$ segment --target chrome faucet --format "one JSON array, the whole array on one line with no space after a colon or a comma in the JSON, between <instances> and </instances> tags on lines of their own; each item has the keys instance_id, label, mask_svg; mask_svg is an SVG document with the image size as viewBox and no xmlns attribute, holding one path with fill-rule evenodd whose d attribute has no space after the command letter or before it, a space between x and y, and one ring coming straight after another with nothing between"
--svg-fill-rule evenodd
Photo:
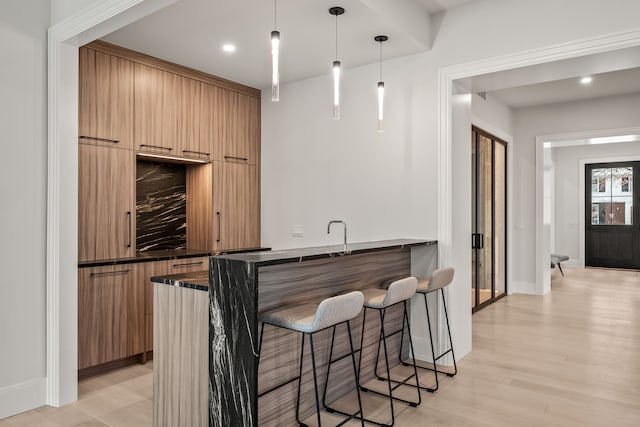
<instances>
[{"instance_id":1,"label":"chrome faucet","mask_svg":"<svg viewBox=\"0 0 640 427\"><path fill-rule=\"evenodd\" d=\"M327 234L330 234L331 225L334 223L338 223L343 224L344 228L344 245L346 249L347 243L347 225L345 221L339 220L331 220L328 225L327 230Z\"/></svg>"}]
</instances>

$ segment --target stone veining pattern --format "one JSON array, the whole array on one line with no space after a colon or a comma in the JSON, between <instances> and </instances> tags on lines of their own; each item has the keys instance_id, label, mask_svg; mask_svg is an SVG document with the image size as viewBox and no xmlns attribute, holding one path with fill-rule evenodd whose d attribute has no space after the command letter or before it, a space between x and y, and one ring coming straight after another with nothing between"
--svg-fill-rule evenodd
<instances>
[{"instance_id":1,"label":"stone veining pattern","mask_svg":"<svg viewBox=\"0 0 640 427\"><path fill-rule=\"evenodd\" d=\"M136 248L137 252L154 250L186 249L186 170L184 165L161 163L138 160L136 164Z\"/></svg>"},{"instance_id":2,"label":"stone veining pattern","mask_svg":"<svg viewBox=\"0 0 640 427\"><path fill-rule=\"evenodd\" d=\"M257 360L256 281L253 264L241 262L210 258L210 283L217 284L209 287L210 296L209 333L210 346L209 353L209 426L257 426Z\"/></svg>"}]
</instances>

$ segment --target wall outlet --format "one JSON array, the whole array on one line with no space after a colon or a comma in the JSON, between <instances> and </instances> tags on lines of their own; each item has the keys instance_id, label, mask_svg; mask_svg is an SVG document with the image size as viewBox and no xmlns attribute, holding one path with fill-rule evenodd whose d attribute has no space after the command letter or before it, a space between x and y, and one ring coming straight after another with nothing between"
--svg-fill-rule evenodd
<instances>
[{"instance_id":1,"label":"wall outlet","mask_svg":"<svg viewBox=\"0 0 640 427\"><path fill-rule=\"evenodd\" d=\"M295 237L304 237L304 226L302 225L292 225L292 236Z\"/></svg>"}]
</instances>

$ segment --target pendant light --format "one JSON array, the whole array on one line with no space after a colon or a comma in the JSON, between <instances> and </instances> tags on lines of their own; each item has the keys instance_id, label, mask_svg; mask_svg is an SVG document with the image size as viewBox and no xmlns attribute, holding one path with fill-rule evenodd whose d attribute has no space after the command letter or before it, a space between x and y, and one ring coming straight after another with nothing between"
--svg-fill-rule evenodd
<instances>
[{"instance_id":1,"label":"pendant light","mask_svg":"<svg viewBox=\"0 0 640 427\"><path fill-rule=\"evenodd\" d=\"M383 132L384 130L383 126L384 104L384 82L382 78L382 43L388 40L388 37L384 35L379 35L374 37L375 41L380 43L380 57L379 61L380 67L379 80L377 84L378 100L378 132Z\"/></svg>"},{"instance_id":2,"label":"pendant light","mask_svg":"<svg viewBox=\"0 0 640 427\"><path fill-rule=\"evenodd\" d=\"M341 65L338 59L338 16L345 12L344 8L340 7L331 7L328 12L336 17L335 32L335 41L336 45L335 52L336 52L332 67L333 75L333 119L338 120L340 119L340 79Z\"/></svg>"},{"instance_id":3,"label":"pendant light","mask_svg":"<svg viewBox=\"0 0 640 427\"><path fill-rule=\"evenodd\" d=\"M274 0L274 29L271 33L271 40L272 68L272 102L279 102L279 55L280 33L277 29L277 0Z\"/></svg>"}]
</instances>

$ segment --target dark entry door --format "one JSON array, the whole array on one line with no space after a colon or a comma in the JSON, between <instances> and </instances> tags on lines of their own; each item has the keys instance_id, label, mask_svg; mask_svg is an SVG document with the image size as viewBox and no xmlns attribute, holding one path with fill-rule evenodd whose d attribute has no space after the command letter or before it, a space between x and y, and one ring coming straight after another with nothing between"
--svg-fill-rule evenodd
<instances>
[{"instance_id":1,"label":"dark entry door","mask_svg":"<svg viewBox=\"0 0 640 427\"><path fill-rule=\"evenodd\" d=\"M585 165L585 214L585 266L619 268L640 269L640 210L638 205L640 201L640 188L635 184L640 174L640 162L622 162L618 163L609 163L589 164Z\"/></svg>"}]
</instances>

